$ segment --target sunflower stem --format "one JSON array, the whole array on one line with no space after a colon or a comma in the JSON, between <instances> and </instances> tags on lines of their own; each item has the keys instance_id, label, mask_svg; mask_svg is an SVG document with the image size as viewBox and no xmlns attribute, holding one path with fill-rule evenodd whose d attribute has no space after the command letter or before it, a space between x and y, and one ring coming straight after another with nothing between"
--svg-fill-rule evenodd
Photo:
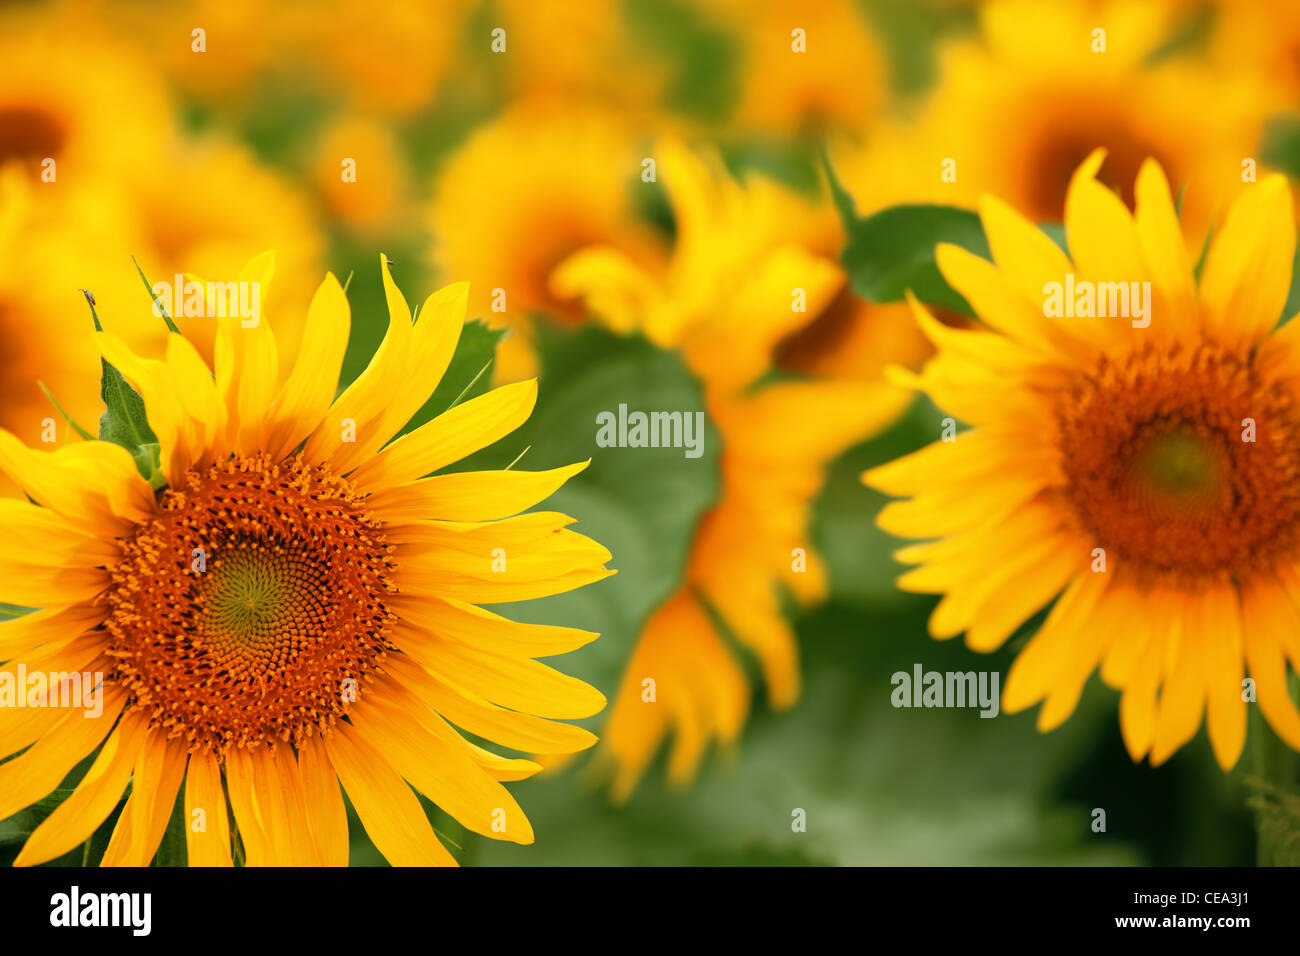
<instances>
[{"instance_id":1,"label":"sunflower stem","mask_svg":"<svg viewBox=\"0 0 1300 956\"><path fill-rule=\"evenodd\" d=\"M1251 805L1255 809L1257 836L1257 864L1262 865L1277 865L1280 845L1287 837L1277 825L1267 825L1264 809L1268 795L1295 795L1300 777L1300 755L1291 749L1270 727L1257 706L1251 708L1251 720L1254 725L1251 737L1251 752L1256 788L1263 791L1262 797L1252 798ZM1294 699L1300 680L1293 673L1288 682L1289 695Z\"/></svg>"}]
</instances>

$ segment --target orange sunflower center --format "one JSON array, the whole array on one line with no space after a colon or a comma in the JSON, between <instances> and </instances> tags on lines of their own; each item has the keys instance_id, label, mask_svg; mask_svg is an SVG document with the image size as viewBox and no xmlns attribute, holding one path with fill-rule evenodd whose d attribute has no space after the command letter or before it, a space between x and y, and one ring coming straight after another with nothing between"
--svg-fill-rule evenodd
<instances>
[{"instance_id":1,"label":"orange sunflower center","mask_svg":"<svg viewBox=\"0 0 1300 956\"><path fill-rule=\"evenodd\" d=\"M1292 550L1300 540L1300 461L1295 448L1300 435L1300 416L1287 389L1261 382L1247 358L1208 344L1189 349L1176 345L1162 350L1150 345L1118 360L1104 358L1093 372L1083 377L1059 405L1059 442L1067 496L1080 521L1118 567L1132 568L1143 578L1173 577L1185 580L1225 574L1240 575L1267 564L1277 553Z\"/></svg>"},{"instance_id":2,"label":"orange sunflower center","mask_svg":"<svg viewBox=\"0 0 1300 956\"><path fill-rule=\"evenodd\" d=\"M191 472L182 486L162 493L156 514L123 543L123 558L112 570L113 585L107 595L116 678L130 690L135 705L194 749L245 746L272 739L297 741L331 727L386 655L391 615L384 598L393 592L391 548L347 480L296 458L276 465L265 456L229 459L200 472Z\"/></svg>"},{"instance_id":3,"label":"orange sunflower center","mask_svg":"<svg viewBox=\"0 0 1300 956\"><path fill-rule=\"evenodd\" d=\"M1156 158L1176 183L1180 165L1167 155L1167 151L1119 118L1105 114L1095 114L1085 108L1076 110L1053 106L1053 121L1037 136L1027 152L1027 168L1033 172L1028 178L1027 210L1036 220L1055 221L1060 219L1074 173L1099 144L1107 147L1108 157L1097 178L1122 197L1128 207L1133 207L1133 188L1143 161L1149 157Z\"/></svg>"},{"instance_id":4,"label":"orange sunflower center","mask_svg":"<svg viewBox=\"0 0 1300 956\"><path fill-rule=\"evenodd\" d=\"M44 110L25 106L0 107L0 162L15 159L37 164L45 158L56 158L60 156L67 137L66 132L59 120Z\"/></svg>"}]
</instances>

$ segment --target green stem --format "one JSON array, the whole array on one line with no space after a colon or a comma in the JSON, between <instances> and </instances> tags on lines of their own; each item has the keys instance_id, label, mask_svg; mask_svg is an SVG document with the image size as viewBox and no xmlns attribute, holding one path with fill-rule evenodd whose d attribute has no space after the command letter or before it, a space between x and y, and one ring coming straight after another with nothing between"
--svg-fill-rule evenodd
<instances>
[{"instance_id":1,"label":"green stem","mask_svg":"<svg viewBox=\"0 0 1300 956\"><path fill-rule=\"evenodd\" d=\"M1251 718L1253 725L1251 736L1251 754L1255 777L1284 794L1295 794L1300 777L1300 755L1291 749L1270 727L1256 704L1251 707ZM1268 828L1261 826L1262 821L1258 810L1256 816L1258 838L1257 847L1257 864L1266 866L1275 864L1275 837ZM1288 689L1293 700L1296 696L1296 689L1300 684L1300 677L1292 673L1288 682Z\"/></svg>"}]
</instances>

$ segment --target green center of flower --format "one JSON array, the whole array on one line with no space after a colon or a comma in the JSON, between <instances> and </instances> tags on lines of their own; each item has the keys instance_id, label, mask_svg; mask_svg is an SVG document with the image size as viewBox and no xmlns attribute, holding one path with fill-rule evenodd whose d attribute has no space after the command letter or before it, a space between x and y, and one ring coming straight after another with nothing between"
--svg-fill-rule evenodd
<instances>
[{"instance_id":1,"label":"green center of flower","mask_svg":"<svg viewBox=\"0 0 1300 956\"><path fill-rule=\"evenodd\" d=\"M201 593L207 611L205 624L225 638L253 653L274 650L289 623L313 603L313 594L323 583L313 569L284 552L272 552L259 542L242 542L216 556Z\"/></svg>"},{"instance_id":2,"label":"green center of flower","mask_svg":"<svg viewBox=\"0 0 1300 956\"><path fill-rule=\"evenodd\" d=\"M1219 484L1221 476L1219 456L1208 441L1190 430L1178 429L1154 437L1134 458L1134 478L1159 495L1180 500L1205 497L1212 494Z\"/></svg>"}]
</instances>

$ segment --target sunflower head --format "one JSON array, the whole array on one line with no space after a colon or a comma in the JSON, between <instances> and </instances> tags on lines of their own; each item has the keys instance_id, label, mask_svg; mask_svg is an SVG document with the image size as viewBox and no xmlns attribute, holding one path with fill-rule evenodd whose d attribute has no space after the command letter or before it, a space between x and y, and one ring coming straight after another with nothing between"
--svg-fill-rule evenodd
<instances>
[{"instance_id":1,"label":"sunflower head","mask_svg":"<svg viewBox=\"0 0 1300 956\"><path fill-rule=\"evenodd\" d=\"M414 419L449 366L461 333L468 289L462 283L431 295L415 320L381 259L389 310L388 334L363 374L335 396L350 320L347 300L333 275L320 285L308 315L302 348L283 379L269 321L246 326L239 316L218 316L212 370L182 335L172 333L161 358L139 357L109 332L95 333L107 367L142 400L142 417L128 421L132 448L100 439L41 453L0 431L0 466L32 500L5 502L4 601L40 610L0 626L4 677L28 670L95 673L103 694L102 712L92 717L64 707L0 710L0 750L23 753L0 766L0 818L43 798L83 757L98 753L83 781L29 839L18 862L42 863L84 840L112 810L129 778L136 780L103 859L106 864L147 864L159 844L183 780L186 803L221 825L187 835L191 863L345 864L348 844L340 782L377 847L394 863L455 862L431 829L410 785L476 832L524 843L533 839L527 820L501 784L541 769L533 759L498 755L468 741L452 726L529 755L571 753L595 741L587 731L553 720L591 715L605 702L599 693L533 659L573 649L595 636L572 629L518 624L476 606L553 594L606 577L607 550L567 528L572 518L529 510L583 465L542 472L488 471L433 474L517 428L530 414L537 387L528 381L465 401L426 421ZM237 281L270 284L275 259L270 253L250 262ZM156 457L147 483L132 455ZM112 396L106 420L131 413Z\"/></svg>"},{"instance_id":2,"label":"sunflower head","mask_svg":"<svg viewBox=\"0 0 1300 956\"><path fill-rule=\"evenodd\" d=\"M936 638L962 633L976 650L995 650L1038 610L1050 606L1045 622L1012 667L1003 696L1007 711L1044 701L1039 727L1050 729L1068 717L1093 670L1121 691L1120 722L1130 754L1159 764L1194 735L1205 713L1215 754L1226 769L1236 763L1245 737L1244 674L1256 681L1260 709L1290 745L1300 747L1300 718L1285 688L1285 657L1299 667L1300 501L1296 448L1300 367L1296 323L1277 328L1290 285L1295 230L1288 184L1276 175L1251 186L1227 212L1197 277L1163 170L1150 158L1139 166L1133 211L1097 178L1105 153L1098 149L1073 174L1064 210L1069 255L1006 204L988 197L979 204L993 262L950 245L936 251L942 275L971 303L984 328L948 329L916 307L937 354L911 382L972 428L865 475L869 485L907 499L886 505L879 524L899 536L930 540L899 551L900 560L918 566L899 579L906 589L943 595L929 622ZM1077 297L1065 311L1048 304L1063 286Z\"/></svg>"}]
</instances>

